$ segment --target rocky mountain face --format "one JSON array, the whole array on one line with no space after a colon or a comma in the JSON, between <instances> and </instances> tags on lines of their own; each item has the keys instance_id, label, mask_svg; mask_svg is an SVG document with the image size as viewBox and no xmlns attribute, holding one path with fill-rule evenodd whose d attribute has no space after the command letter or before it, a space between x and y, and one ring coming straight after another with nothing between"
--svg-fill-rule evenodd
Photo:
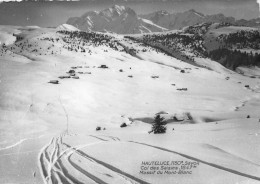
<instances>
[{"instance_id":1,"label":"rocky mountain face","mask_svg":"<svg viewBox=\"0 0 260 184\"><path fill-rule=\"evenodd\" d=\"M88 12L80 17L73 17L67 20L67 24L70 24L83 31L91 31L110 32L114 32L120 34L134 34L138 33L159 32L168 30L155 24L149 20L143 19L139 17L133 9L126 7L116 5L112 7L99 12L95 11Z\"/></svg>"}]
</instances>

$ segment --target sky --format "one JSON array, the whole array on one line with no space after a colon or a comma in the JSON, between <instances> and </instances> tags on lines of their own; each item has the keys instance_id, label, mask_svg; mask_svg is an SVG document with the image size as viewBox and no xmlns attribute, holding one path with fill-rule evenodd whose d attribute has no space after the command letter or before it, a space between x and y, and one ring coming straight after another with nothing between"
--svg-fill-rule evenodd
<instances>
[{"instance_id":1,"label":"sky","mask_svg":"<svg viewBox=\"0 0 260 184\"><path fill-rule=\"evenodd\" d=\"M26 0L28 1L14 2L4 2L0 3L0 25L17 25L21 26L32 25L37 25L43 27L54 27L66 22L68 18L78 16L80 16L88 11L96 10L99 11L112 6L116 4L120 5L124 5L134 9L139 14L149 13L160 10L166 10L170 13L188 11L186 10L193 9L206 15L213 14L222 13L227 16L231 16L237 19L251 19L259 17L259 6L255 0L95 0L67 1L49 1L39 0L36 2L32 0Z\"/></svg>"}]
</instances>

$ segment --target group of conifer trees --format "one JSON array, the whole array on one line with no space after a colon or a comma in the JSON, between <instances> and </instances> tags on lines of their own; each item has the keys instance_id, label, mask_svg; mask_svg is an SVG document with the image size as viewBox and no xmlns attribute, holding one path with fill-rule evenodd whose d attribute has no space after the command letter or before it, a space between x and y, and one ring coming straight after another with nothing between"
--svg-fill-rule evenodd
<instances>
[{"instance_id":1,"label":"group of conifer trees","mask_svg":"<svg viewBox=\"0 0 260 184\"><path fill-rule=\"evenodd\" d=\"M256 66L260 66L260 54L256 53L254 54L251 52L245 52L238 50L232 50L225 48L220 48L216 50L214 50L209 52L208 56L213 60L217 61L226 67L234 70L236 67L241 66L248 66L252 65Z\"/></svg>"}]
</instances>

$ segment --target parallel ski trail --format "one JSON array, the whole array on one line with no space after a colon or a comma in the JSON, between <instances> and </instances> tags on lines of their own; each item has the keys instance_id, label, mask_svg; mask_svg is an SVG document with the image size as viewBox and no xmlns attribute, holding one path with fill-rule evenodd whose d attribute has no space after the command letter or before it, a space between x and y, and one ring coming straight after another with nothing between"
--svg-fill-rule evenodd
<instances>
[{"instance_id":1,"label":"parallel ski trail","mask_svg":"<svg viewBox=\"0 0 260 184\"><path fill-rule=\"evenodd\" d=\"M77 149L73 148L74 149L76 153L85 158L90 159L94 161L98 164L105 167L106 168L126 178L126 179L130 178L129 179L134 181L135 182L144 184L148 184L148 182L144 181L121 170L109 164L95 158L89 155L88 155L82 151ZM66 146L70 147L69 145L65 144Z\"/></svg>"},{"instance_id":2,"label":"parallel ski trail","mask_svg":"<svg viewBox=\"0 0 260 184\"><path fill-rule=\"evenodd\" d=\"M109 164L88 155L79 149L81 149L96 144L105 143L110 140L115 141L120 141L120 139L115 137L109 136L104 136L110 139L107 140L96 136L89 135L90 137L94 137L100 141L95 142L84 145L73 147L63 142L62 137L66 135L62 135L52 139L51 142L44 147L39 155L39 166L44 183L47 184L60 183L65 184L69 183L74 184L83 184L90 180L94 183L103 184L111 183L111 180L116 179L117 183L120 181L120 183L139 184L137 183L148 184L148 182L144 181L121 170ZM76 154L84 161L84 168L82 167L80 162L78 163L71 158ZM81 178L77 178L80 174Z\"/></svg>"},{"instance_id":3,"label":"parallel ski trail","mask_svg":"<svg viewBox=\"0 0 260 184\"><path fill-rule=\"evenodd\" d=\"M202 160L198 158L196 158L192 156L178 152L164 148L147 144L145 143L136 142L132 141L128 141L131 143L133 143L150 147L164 151L176 154L189 159L192 160L197 161L215 168L229 172L233 174L239 175L244 177L259 181L260 181L260 177L255 176L251 175L241 172L235 170L219 165Z\"/></svg>"}]
</instances>

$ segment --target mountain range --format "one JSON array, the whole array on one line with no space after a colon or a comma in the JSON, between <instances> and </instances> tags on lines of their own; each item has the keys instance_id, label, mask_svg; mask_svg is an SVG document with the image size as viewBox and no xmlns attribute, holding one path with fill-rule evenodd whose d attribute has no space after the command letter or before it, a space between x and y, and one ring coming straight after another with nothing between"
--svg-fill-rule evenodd
<instances>
[{"instance_id":1,"label":"mountain range","mask_svg":"<svg viewBox=\"0 0 260 184\"><path fill-rule=\"evenodd\" d=\"M86 13L80 17L73 17L68 19L67 24L73 25L77 28L84 31L89 31L114 32L120 34L133 34L138 33L157 32L166 31L166 29L153 23L152 21L139 17L133 9L126 7L116 5L112 7L99 12L95 11L91 11Z\"/></svg>"},{"instance_id":2,"label":"mountain range","mask_svg":"<svg viewBox=\"0 0 260 184\"><path fill-rule=\"evenodd\" d=\"M152 22L156 24L164 27L171 30L176 29L180 29L184 27L194 25L199 23L210 22L220 23L223 22L229 23L233 23L235 22L235 18L231 17L226 17L222 14L210 15L202 15L204 14L198 12L193 9L191 9L191 10L179 13L175 13L171 14L165 11L159 11L152 13L144 15L139 15L144 18L152 21Z\"/></svg>"},{"instance_id":3,"label":"mountain range","mask_svg":"<svg viewBox=\"0 0 260 184\"><path fill-rule=\"evenodd\" d=\"M151 13L147 14L139 15L132 9L128 7L115 5L115 6L106 9L101 11L90 11L86 13L79 17L72 17L67 20L67 24L70 24L83 31L93 31L108 32L112 32L120 34L133 34L155 32L161 32L169 30L181 29L185 27L194 25L202 23L228 23L232 25L244 26L253 27L260 27L260 19L244 20L237 20L232 17L227 17L222 14L206 15L198 12L193 9L184 12L178 13L170 13L166 11L158 11Z\"/></svg>"}]
</instances>

